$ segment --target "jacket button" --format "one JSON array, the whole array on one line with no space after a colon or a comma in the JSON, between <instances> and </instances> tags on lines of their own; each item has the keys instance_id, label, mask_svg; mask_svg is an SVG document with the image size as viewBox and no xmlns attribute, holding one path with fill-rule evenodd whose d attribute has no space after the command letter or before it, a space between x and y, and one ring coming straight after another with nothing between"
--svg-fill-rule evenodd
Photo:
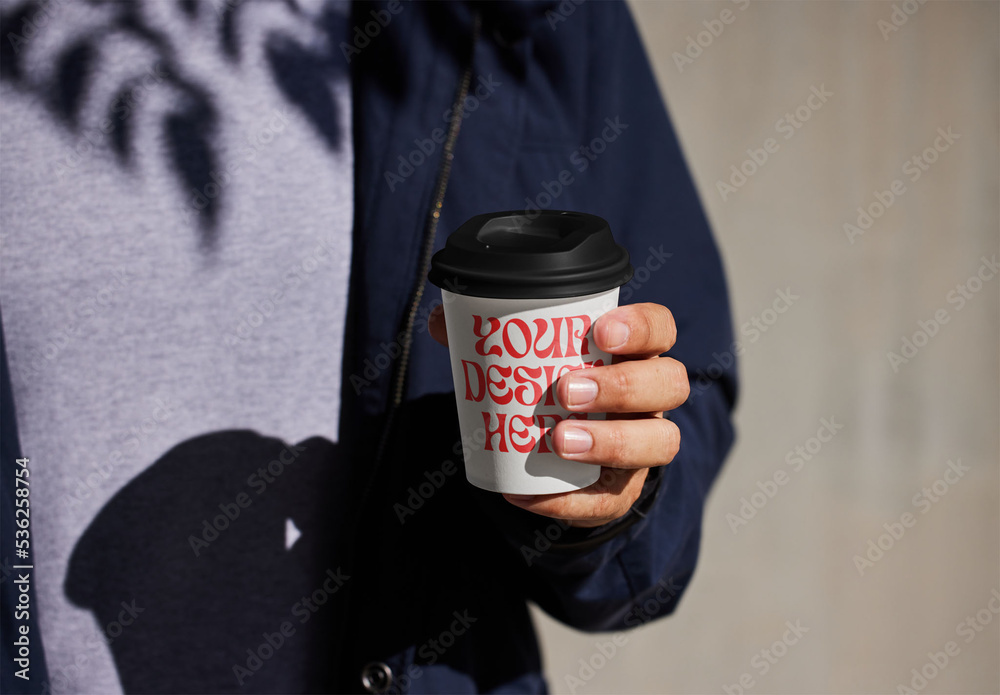
<instances>
[{"instance_id":1,"label":"jacket button","mask_svg":"<svg viewBox=\"0 0 1000 695\"><path fill-rule=\"evenodd\" d=\"M387 664L380 662L372 662L364 666L361 675L361 681L363 686L368 693L374 693L379 694L387 692L392 684L393 680L393 672Z\"/></svg>"}]
</instances>

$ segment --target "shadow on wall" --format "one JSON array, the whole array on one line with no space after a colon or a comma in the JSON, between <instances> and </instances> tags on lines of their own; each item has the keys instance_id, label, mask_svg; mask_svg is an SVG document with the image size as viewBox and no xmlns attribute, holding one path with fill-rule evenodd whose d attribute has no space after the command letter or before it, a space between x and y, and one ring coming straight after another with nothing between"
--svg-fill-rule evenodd
<instances>
[{"instance_id":1,"label":"shadow on wall","mask_svg":"<svg viewBox=\"0 0 1000 695\"><path fill-rule=\"evenodd\" d=\"M210 84L201 84L184 69L183 50L175 39L196 24L216 24L218 53L231 63L238 64L242 56L238 29L252 3L226 3L217 9L191 0L175 0L170 30L150 23L146 9L153 0L108 3L97 0L85 0L91 11L103 17L98 27L75 31L61 3L28 0L0 14L0 78L48 109L69 131L82 138L82 113L99 71L108 67L101 45L112 35L139 43L154 52L153 68L137 64L133 74L123 81L103 109L109 146L121 168L131 167L135 133L128 116L145 79L153 72L156 80L171 87L171 107L161 116L160 127L176 182L186 200L192 189L203 192L219 167L218 143L222 119ZM303 45L294 37L275 29L266 33L264 53L276 85L289 103L298 108L332 150L340 150L344 133L330 88L347 78L347 65L336 46L347 33L349 16L343 5L328 2L319 14L307 19L297 2L284 2L288 12L300 16L328 39L319 47ZM209 254L217 244L220 212L224 191L208 199L197 220L201 250ZM46 60L27 60L34 38L56 26L67 35L62 45Z\"/></svg>"}]
</instances>

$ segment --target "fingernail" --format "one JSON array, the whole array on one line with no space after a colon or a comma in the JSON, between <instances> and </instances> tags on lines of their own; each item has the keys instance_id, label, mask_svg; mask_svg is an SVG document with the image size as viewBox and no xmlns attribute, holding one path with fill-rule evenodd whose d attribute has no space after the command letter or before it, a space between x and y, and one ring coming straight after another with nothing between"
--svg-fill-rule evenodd
<instances>
[{"instance_id":1,"label":"fingernail","mask_svg":"<svg viewBox=\"0 0 1000 695\"><path fill-rule=\"evenodd\" d=\"M515 502L527 502L532 501L535 497L535 495L529 495L509 494L505 493L504 496L508 501Z\"/></svg>"},{"instance_id":2,"label":"fingernail","mask_svg":"<svg viewBox=\"0 0 1000 695\"><path fill-rule=\"evenodd\" d=\"M591 435L587 430L579 428L566 428L563 432L563 444L562 448L565 453L574 454L579 454L584 453L590 450L593 444L593 439Z\"/></svg>"},{"instance_id":3,"label":"fingernail","mask_svg":"<svg viewBox=\"0 0 1000 695\"><path fill-rule=\"evenodd\" d=\"M614 349L623 346L629 338L629 326L621 321L609 320L604 324L605 340L607 344L607 349Z\"/></svg>"},{"instance_id":4,"label":"fingernail","mask_svg":"<svg viewBox=\"0 0 1000 695\"><path fill-rule=\"evenodd\" d=\"M588 378L571 378L568 383L567 390L568 406L579 406L587 404L591 402L596 398L598 391L598 384L594 381Z\"/></svg>"}]
</instances>

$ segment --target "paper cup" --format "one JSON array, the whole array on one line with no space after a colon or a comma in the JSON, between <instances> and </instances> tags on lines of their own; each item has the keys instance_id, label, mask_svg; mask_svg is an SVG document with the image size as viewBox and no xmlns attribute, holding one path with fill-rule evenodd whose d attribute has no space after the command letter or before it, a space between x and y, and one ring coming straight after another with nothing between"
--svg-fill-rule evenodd
<instances>
[{"instance_id":1,"label":"paper cup","mask_svg":"<svg viewBox=\"0 0 1000 695\"><path fill-rule=\"evenodd\" d=\"M571 413L559 405L554 386L559 377L571 371L610 364L611 357L594 345L591 328L598 317L617 305L619 290L615 289L582 297L555 299L502 299L468 296L442 291L459 420L464 442L467 480L485 490L517 494L548 494L582 489L598 481L601 466L563 459L554 453L550 430L563 419L604 419L604 413Z\"/></svg>"},{"instance_id":2,"label":"paper cup","mask_svg":"<svg viewBox=\"0 0 1000 695\"><path fill-rule=\"evenodd\" d=\"M562 459L554 452L550 430L566 418L603 419L605 414L568 412L557 403L554 386L560 377L572 371L610 364L610 356L597 348L592 339L592 326L599 317L617 305L620 285L631 279L632 269L627 251L615 243L606 220L594 216L568 211L485 213L469 220L450 236L445 247L434 256L429 279L441 288L468 481L483 489L512 494L549 494L581 489L599 480L600 465Z\"/></svg>"}]
</instances>

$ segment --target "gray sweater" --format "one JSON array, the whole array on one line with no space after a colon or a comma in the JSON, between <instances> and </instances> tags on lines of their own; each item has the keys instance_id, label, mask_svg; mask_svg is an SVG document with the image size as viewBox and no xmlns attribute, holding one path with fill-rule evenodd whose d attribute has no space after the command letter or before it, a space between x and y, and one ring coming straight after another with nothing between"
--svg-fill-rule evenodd
<instances>
[{"instance_id":1,"label":"gray sweater","mask_svg":"<svg viewBox=\"0 0 1000 695\"><path fill-rule=\"evenodd\" d=\"M248 647L230 634L275 632L291 609L305 568L294 550L309 535L296 511L322 505L323 487L268 474L268 464L330 466L336 440L353 203L350 85L338 42L347 34L347 7L326 2L204 4L157 1L92 4L51 0L21 22L0 82L0 302L24 455L31 459L32 546L42 634L53 692L119 692L130 677L123 669L145 669L150 674L183 668L183 655L156 653L148 631L185 630L183 616L200 615L195 649L216 651L226 668L192 677L203 690L296 690L294 670L274 666L240 677ZM185 590L213 560L205 548L215 543L254 559L266 543L270 566L228 578L224 587L192 595ZM140 546L123 548L114 529L140 523L131 495L144 509L142 532L170 541L178 552L165 569ZM178 572L156 596L132 593L120 578L135 572ZM308 645L301 644L274 661L302 659ZM23 9L20 2L2 2L5 16Z\"/></svg>"}]
</instances>

